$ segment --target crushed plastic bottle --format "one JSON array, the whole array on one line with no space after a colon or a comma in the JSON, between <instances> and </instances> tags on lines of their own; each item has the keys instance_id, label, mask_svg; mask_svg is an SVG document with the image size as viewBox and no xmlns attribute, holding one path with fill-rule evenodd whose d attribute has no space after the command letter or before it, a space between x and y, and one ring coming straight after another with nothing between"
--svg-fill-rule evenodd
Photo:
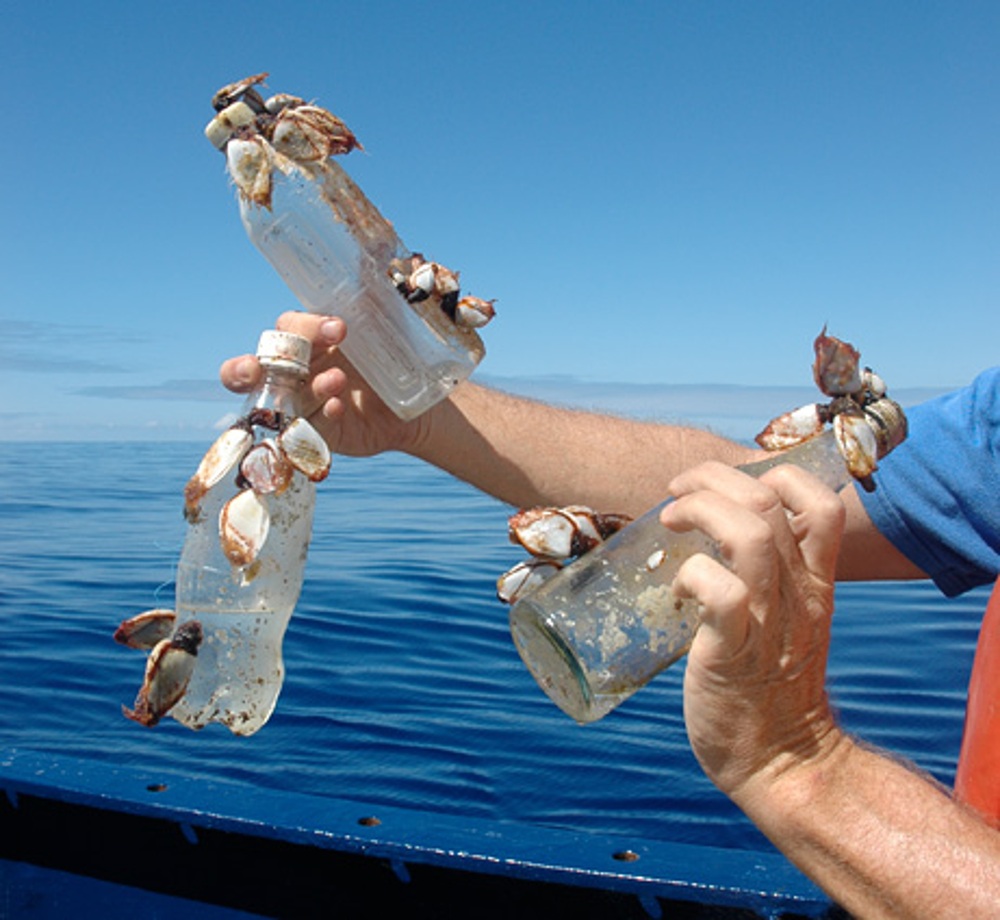
<instances>
[{"instance_id":1,"label":"crushed plastic bottle","mask_svg":"<svg viewBox=\"0 0 1000 920\"><path fill-rule=\"evenodd\" d=\"M266 377L260 389L248 397L242 416L212 445L185 489L185 515L190 525L176 575L176 610L151 610L121 624L115 640L132 647L151 649L144 683L133 707L124 714L150 727L167 715L195 730L217 721L239 736L258 731L272 715L283 681L282 641L301 589L311 534L316 483L327 476L331 456L323 439L299 413L298 395L308 372L310 342L301 336L269 330L261 335L257 353Z\"/></svg>"},{"instance_id":2,"label":"crushed plastic bottle","mask_svg":"<svg viewBox=\"0 0 1000 920\"><path fill-rule=\"evenodd\" d=\"M267 74L262 74L221 89L213 101L219 113L205 129L209 140L226 154L227 169L238 190L240 214L246 232L309 312L342 316L349 329L341 350L388 406L403 419L412 419L431 407L471 374L486 352L475 329L493 317L492 301L459 296L457 274L408 250L387 221L332 157L360 146L353 135L335 115L283 93L264 101L254 88Z\"/></svg>"}]
</instances>

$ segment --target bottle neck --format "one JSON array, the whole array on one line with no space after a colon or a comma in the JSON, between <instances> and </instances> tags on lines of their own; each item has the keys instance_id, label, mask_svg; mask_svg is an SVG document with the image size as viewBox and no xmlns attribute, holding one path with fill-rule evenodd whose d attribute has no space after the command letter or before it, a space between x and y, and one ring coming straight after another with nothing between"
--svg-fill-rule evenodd
<instances>
[{"instance_id":1,"label":"bottle neck","mask_svg":"<svg viewBox=\"0 0 1000 920\"><path fill-rule=\"evenodd\" d=\"M899 445L907 437L907 420L901 407L893 400L884 396L860 408L852 403L849 407L850 411L842 410L835 415L832 427L794 447L761 461L740 467L745 472L758 477L774 466L785 463L799 466L811 472L831 489L838 491L853 481L858 481L868 492L875 488L872 476L878 462Z\"/></svg>"},{"instance_id":2,"label":"bottle neck","mask_svg":"<svg viewBox=\"0 0 1000 920\"><path fill-rule=\"evenodd\" d=\"M814 475L829 488L838 491L852 482L853 477L838 446L834 432L828 429L820 434L790 449L778 453L763 460L739 466L741 470L755 477L759 477L769 470L783 464L789 464L801 467Z\"/></svg>"},{"instance_id":3,"label":"bottle neck","mask_svg":"<svg viewBox=\"0 0 1000 920\"><path fill-rule=\"evenodd\" d=\"M250 394L246 403L244 416L251 415L255 410L259 413L272 413L285 422L301 414L300 395L306 378L301 374L279 366L269 366L265 364L265 378L259 389Z\"/></svg>"}]
</instances>

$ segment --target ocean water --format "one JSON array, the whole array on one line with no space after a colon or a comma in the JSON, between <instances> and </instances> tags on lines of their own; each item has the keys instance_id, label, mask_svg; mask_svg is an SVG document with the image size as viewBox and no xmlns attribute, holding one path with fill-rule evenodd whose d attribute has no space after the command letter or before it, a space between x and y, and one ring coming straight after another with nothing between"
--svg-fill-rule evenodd
<instances>
[{"instance_id":1,"label":"ocean water","mask_svg":"<svg viewBox=\"0 0 1000 920\"><path fill-rule=\"evenodd\" d=\"M509 508L410 458L392 455L365 460L336 459L330 479L321 488L306 585L285 641L286 680L275 715L255 737L238 739L217 725L195 733L168 719L148 730L122 717L120 704L131 704L142 677L144 654L116 646L111 636L119 621L154 606L172 606L173 572L184 535L180 495L206 445L199 443L15 444L0 444L0 745L188 774L363 803L369 810L381 805L646 838L745 848L765 848L765 840L701 774L686 742L681 709L681 662L598 724L578 727L547 700L522 665L508 634L505 609L494 597L495 578L522 556L505 538ZM839 589L831 662L831 693L845 727L951 784L961 734L965 691L986 588L950 601L923 584L848 584Z\"/></svg>"}]
</instances>

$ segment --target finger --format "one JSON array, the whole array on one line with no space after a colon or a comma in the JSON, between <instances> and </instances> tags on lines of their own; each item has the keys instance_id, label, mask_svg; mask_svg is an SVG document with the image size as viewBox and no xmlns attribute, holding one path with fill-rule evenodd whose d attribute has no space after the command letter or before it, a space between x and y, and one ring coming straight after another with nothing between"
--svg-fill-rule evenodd
<instances>
[{"instance_id":1,"label":"finger","mask_svg":"<svg viewBox=\"0 0 1000 920\"><path fill-rule=\"evenodd\" d=\"M312 344L312 356L314 361L327 355L331 350L341 345L347 334L346 325L340 317L306 313L299 311L286 311L277 319L276 328L281 331L293 333L309 339Z\"/></svg>"},{"instance_id":2,"label":"finger","mask_svg":"<svg viewBox=\"0 0 1000 920\"><path fill-rule=\"evenodd\" d=\"M737 468L718 462L711 461L690 468L673 479L669 485L670 494L678 497L702 490L710 490L727 496L733 501L759 513L765 514L775 511L784 512L780 498L766 483L763 477L758 478L751 476Z\"/></svg>"},{"instance_id":3,"label":"finger","mask_svg":"<svg viewBox=\"0 0 1000 920\"><path fill-rule=\"evenodd\" d=\"M673 594L680 599L695 599L700 607L700 628L695 641L702 647L702 654L729 659L735 656L745 645L751 624L750 593L745 583L736 575L718 562L702 554L696 554L685 561L679 570L672 586Z\"/></svg>"},{"instance_id":4,"label":"finger","mask_svg":"<svg viewBox=\"0 0 1000 920\"><path fill-rule=\"evenodd\" d=\"M260 381L262 374L260 366L256 358L252 355L247 354L231 358L224 361L220 368L220 380L226 388L234 392L241 393L251 392Z\"/></svg>"},{"instance_id":5,"label":"finger","mask_svg":"<svg viewBox=\"0 0 1000 920\"><path fill-rule=\"evenodd\" d=\"M721 463L706 463L690 469L677 477L670 485L672 494L683 496L697 490L710 490L727 497L732 501L760 515L771 527L773 544L785 559L792 559L799 551L797 544L800 535L791 525L790 518L795 516L786 505L782 494L771 485L778 479L772 477L773 470L757 478ZM823 491L824 487L799 468L798 473L808 478L796 494L801 496L808 492L810 480L814 490ZM784 465L775 469L789 469Z\"/></svg>"},{"instance_id":6,"label":"finger","mask_svg":"<svg viewBox=\"0 0 1000 920\"><path fill-rule=\"evenodd\" d=\"M775 528L784 528L785 535L780 542L792 542L783 513L772 515L771 519L723 493L706 488L683 495L666 506L661 514L661 522L670 529L680 531L700 530L715 542L721 557L738 576L745 580L755 593L770 591L777 576L775 563L777 542Z\"/></svg>"},{"instance_id":7,"label":"finger","mask_svg":"<svg viewBox=\"0 0 1000 920\"><path fill-rule=\"evenodd\" d=\"M788 524L803 560L811 572L829 574L836 562L846 519L846 509L840 497L811 474L802 469L788 465L781 465L765 474L760 480L774 491L788 512Z\"/></svg>"},{"instance_id":8,"label":"finger","mask_svg":"<svg viewBox=\"0 0 1000 920\"><path fill-rule=\"evenodd\" d=\"M350 379L341 367L334 367L315 376L312 383L312 391L315 398L320 404L323 416L329 419L341 418L346 410L347 391Z\"/></svg>"}]
</instances>

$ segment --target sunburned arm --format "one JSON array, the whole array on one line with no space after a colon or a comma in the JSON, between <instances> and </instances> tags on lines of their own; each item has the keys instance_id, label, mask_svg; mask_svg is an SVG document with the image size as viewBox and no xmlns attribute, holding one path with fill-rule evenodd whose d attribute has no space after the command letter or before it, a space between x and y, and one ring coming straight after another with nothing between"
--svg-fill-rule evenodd
<instances>
[{"instance_id":1,"label":"sunburned arm","mask_svg":"<svg viewBox=\"0 0 1000 920\"><path fill-rule=\"evenodd\" d=\"M665 525L682 533L696 528L712 535L722 545L725 564L697 554L682 565L673 584L676 596L699 600L703 620L691 646L684 678L684 715L692 750L709 778L733 800L791 861L854 915L868 918L995 917L1000 898L1000 833L953 799L933 780L853 740L837 724L829 702L826 671L835 593L833 573L846 517L842 501L803 471L780 466L755 481L717 463L688 471L671 484L678 498L661 516Z\"/></svg>"},{"instance_id":2,"label":"sunburned arm","mask_svg":"<svg viewBox=\"0 0 1000 920\"><path fill-rule=\"evenodd\" d=\"M762 452L697 428L643 422L612 416L556 407L467 383L434 410L408 451L516 507L583 504L602 510L639 515L667 498L667 485L677 473L711 459L735 466L762 458ZM853 487L841 493L848 515L837 572L838 581L927 578L874 527Z\"/></svg>"},{"instance_id":3,"label":"sunburned arm","mask_svg":"<svg viewBox=\"0 0 1000 920\"><path fill-rule=\"evenodd\" d=\"M927 579L927 575L896 548L872 523L854 487L848 487L840 493L847 512L846 524L837 564L837 581ZM875 477L877 489L878 472Z\"/></svg>"},{"instance_id":4,"label":"sunburned arm","mask_svg":"<svg viewBox=\"0 0 1000 920\"><path fill-rule=\"evenodd\" d=\"M661 503L668 495L667 485L676 473L710 459L734 466L761 458L762 452L696 428L643 422L595 413L555 407L465 382L447 399L413 422L403 422L387 409L338 352L346 331L343 322L292 311L281 316L276 327L307 336L313 343L313 366L307 395L312 419L336 453L364 457L388 450L403 451L430 462L512 506L587 504L601 511L638 515ZM856 496L845 490L848 518L844 555L837 576L845 580L922 577L874 528ZM251 356L228 359L220 370L224 385L237 392L249 392L260 379L260 367Z\"/></svg>"},{"instance_id":5,"label":"sunburned arm","mask_svg":"<svg viewBox=\"0 0 1000 920\"><path fill-rule=\"evenodd\" d=\"M514 506L586 504L602 511L627 513L635 517L667 498L667 483L682 469L711 458L734 466L758 457L760 452L699 429L638 421L601 414L556 407L467 383L457 389L449 400L432 410L408 452L441 468Z\"/></svg>"},{"instance_id":6,"label":"sunburned arm","mask_svg":"<svg viewBox=\"0 0 1000 920\"><path fill-rule=\"evenodd\" d=\"M953 801L936 783L896 761L843 737L836 751L821 762L798 767L777 778L758 777L732 797L793 863L829 892L834 892L840 905L859 917L933 917L994 918L1000 901L1000 834L969 810Z\"/></svg>"}]
</instances>

